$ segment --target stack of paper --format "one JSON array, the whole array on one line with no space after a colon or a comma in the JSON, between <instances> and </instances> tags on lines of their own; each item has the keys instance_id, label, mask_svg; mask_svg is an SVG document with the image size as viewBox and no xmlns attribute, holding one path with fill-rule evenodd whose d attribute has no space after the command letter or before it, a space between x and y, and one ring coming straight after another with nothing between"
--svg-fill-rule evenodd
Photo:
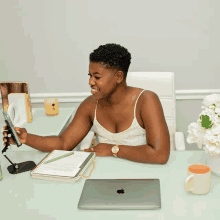
<instances>
[{"instance_id":1,"label":"stack of paper","mask_svg":"<svg viewBox=\"0 0 220 220\"><path fill-rule=\"evenodd\" d=\"M79 151L70 151L58 150L54 150L54 151L47 155L30 173L33 178L45 179L50 180L64 181L69 182L73 182L79 179L80 175L84 172L90 163L95 157L95 153ZM71 155L48 163L44 163L49 160L68 154L71 153L75 153Z\"/></svg>"}]
</instances>

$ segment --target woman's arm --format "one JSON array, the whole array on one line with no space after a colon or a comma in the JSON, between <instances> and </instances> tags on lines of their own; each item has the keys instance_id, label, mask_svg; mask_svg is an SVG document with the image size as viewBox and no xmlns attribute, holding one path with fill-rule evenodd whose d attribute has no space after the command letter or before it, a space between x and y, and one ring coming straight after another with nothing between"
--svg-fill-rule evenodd
<instances>
[{"instance_id":1,"label":"woman's arm","mask_svg":"<svg viewBox=\"0 0 220 220\"><path fill-rule=\"evenodd\" d=\"M151 91L144 91L143 94L143 101L141 107L141 116L144 123L144 125L146 133L146 137L147 145L143 145L142 147L145 148L145 154L146 162L150 161L150 163L167 163L170 153L170 136L167 124L165 118L162 106L159 98L157 94ZM151 157L152 156L152 158L148 158Z\"/></svg>"},{"instance_id":2,"label":"woman's arm","mask_svg":"<svg viewBox=\"0 0 220 220\"><path fill-rule=\"evenodd\" d=\"M158 151L157 151L149 145L145 144L147 145L134 146L122 145L118 145L119 149L120 149L118 153L117 152L117 157L120 158L126 159L132 161L141 163L158 164L166 164L168 160L167 156L162 154ZM108 144L110 152L113 146L116 146L114 145Z\"/></svg>"}]
</instances>

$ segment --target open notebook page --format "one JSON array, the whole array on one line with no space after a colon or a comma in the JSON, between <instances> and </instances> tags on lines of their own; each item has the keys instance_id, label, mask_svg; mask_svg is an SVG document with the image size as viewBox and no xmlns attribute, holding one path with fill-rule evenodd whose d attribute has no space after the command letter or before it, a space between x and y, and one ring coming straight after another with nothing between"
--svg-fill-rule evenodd
<instances>
[{"instance_id":1,"label":"open notebook page","mask_svg":"<svg viewBox=\"0 0 220 220\"><path fill-rule=\"evenodd\" d=\"M90 152L88 152L74 151L74 154L71 155L52 162L47 164L44 164L44 162L45 162L52 159L72 152L68 151L58 150L55 150L54 153L47 158L46 159L42 164L32 172L32 174L36 174L55 175L62 176L73 177L79 172L81 164L85 161L88 156L89 156Z\"/></svg>"}]
</instances>

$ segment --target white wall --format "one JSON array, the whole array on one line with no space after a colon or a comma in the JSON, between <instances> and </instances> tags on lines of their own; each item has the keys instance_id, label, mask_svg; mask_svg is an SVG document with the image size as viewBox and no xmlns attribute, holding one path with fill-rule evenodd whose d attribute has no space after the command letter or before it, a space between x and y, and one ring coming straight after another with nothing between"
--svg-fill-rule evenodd
<instances>
[{"instance_id":1,"label":"white wall","mask_svg":"<svg viewBox=\"0 0 220 220\"><path fill-rule=\"evenodd\" d=\"M167 71L176 73L176 89L219 89L220 76L219 45L220 34L218 21L220 20L220 1L194 0L179 1L175 0L139 0L135 1L121 0L106 1L102 0L85 1L71 0L34 0L13 1L1 1L0 14L0 24L1 28L0 41L0 81L29 81L31 93L60 92L89 92L88 79L89 54L101 44L112 43L118 43L126 47L130 52L132 56L130 71Z\"/></svg>"}]
</instances>

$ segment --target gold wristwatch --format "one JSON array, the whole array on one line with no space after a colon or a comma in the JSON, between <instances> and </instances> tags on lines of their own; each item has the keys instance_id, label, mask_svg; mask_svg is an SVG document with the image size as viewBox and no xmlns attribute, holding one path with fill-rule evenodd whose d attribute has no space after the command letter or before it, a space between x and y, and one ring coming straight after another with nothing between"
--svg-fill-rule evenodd
<instances>
[{"instance_id":1,"label":"gold wristwatch","mask_svg":"<svg viewBox=\"0 0 220 220\"><path fill-rule=\"evenodd\" d=\"M116 145L112 147L112 150L113 156L117 157L117 154L119 150L119 146L118 148L119 145Z\"/></svg>"}]
</instances>

